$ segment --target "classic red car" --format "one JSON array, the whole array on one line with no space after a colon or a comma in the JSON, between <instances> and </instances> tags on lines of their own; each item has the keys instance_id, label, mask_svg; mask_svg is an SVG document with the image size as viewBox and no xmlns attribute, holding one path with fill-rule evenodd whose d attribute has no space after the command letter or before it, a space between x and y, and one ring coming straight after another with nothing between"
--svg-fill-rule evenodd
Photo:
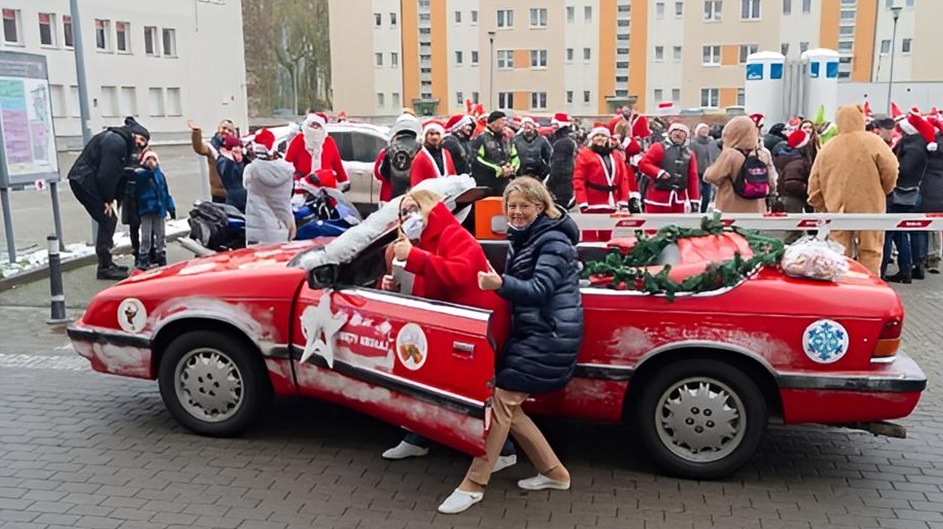
<instances>
[{"instance_id":1,"label":"classic red car","mask_svg":"<svg viewBox=\"0 0 943 529\"><path fill-rule=\"evenodd\" d=\"M96 295L82 318L68 332L76 350L99 372L157 380L165 405L176 420L196 433L217 436L238 435L263 413L272 396L304 395L335 402L403 427L470 454L482 454L489 425L495 350L489 334L489 312L376 289L377 282L386 271L385 248L395 237L396 203L390 204L338 238L253 248L210 256L138 274ZM926 385L925 374L899 347L904 312L896 292L852 262L850 272L837 284L789 278L774 266L762 269L733 287L674 298L584 285L585 337L574 378L564 390L535 397L526 404L531 413L604 421L631 421L653 459L668 472L690 478L715 478L731 474L752 457L772 416L787 424L808 423L858 425L910 415ZM467 178L428 180L457 210L475 195ZM500 271L504 263L505 241L482 241L492 263ZM580 247L581 259L599 259L606 250L598 243Z\"/></svg>"}]
</instances>

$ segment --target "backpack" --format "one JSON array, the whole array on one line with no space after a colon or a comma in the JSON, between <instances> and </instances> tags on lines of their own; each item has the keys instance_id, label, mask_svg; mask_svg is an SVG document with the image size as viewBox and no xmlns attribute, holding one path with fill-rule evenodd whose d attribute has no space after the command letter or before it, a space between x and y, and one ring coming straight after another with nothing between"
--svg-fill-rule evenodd
<instances>
[{"instance_id":1,"label":"backpack","mask_svg":"<svg viewBox=\"0 0 943 529\"><path fill-rule=\"evenodd\" d=\"M769 175L769 168L767 164L759 158L756 150L751 151L737 150L745 156L745 159L735 180L734 179L733 189L738 196L745 199L762 199L767 197L770 192Z\"/></svg>"},{"instance_id":2,"label":"backpack","mask_svg":"<svg viewBox=\"0 0 943 529\"><path fill-rule=\"evenodd\" d=\"M216 204L209 202L200 202L189 213L190 238L198 242L207 249L216 250L224 249L229 240L228 225L228 217L223 208Z\"/></svg>"}]
</instances>

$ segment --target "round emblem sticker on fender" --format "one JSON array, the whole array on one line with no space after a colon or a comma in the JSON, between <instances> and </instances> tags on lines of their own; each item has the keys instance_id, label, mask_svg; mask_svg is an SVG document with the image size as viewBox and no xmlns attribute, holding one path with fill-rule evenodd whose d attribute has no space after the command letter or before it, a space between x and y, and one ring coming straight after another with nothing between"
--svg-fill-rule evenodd
<instances>
[{"instance_id":1,"label":"round emblem sticker on fender","mask_svg":"<svg viewBox=\"0 0 943 529\"><path fill-rule=\"evenodd\" d=\"M146 310L141 301L134 298L128 298L121 302L118 308L117 315L118 323L122 330L129 333L140 333L144 328L147 321L147 315Z\"/></svg>"},{"instance_id":2,"label":"round emblem sticker on fender","mask_svg":"<svg viewBox=\"0 0 943 529\"><path fill-rule=\"evenodd\" d=\"M817 363L826 364L835 362L842 358L849 348L849 337L845 328L839 323L832 320L823 319L813 323L806 328L803 335L803 348L808 357Z\"/></svg>"},{"instance_id":3,"label":"round emblem sticker on fender","mask_svg":"<svg viewBox=\"0 0 943 529\"><path fill-rule=\"evenodd\" d=\"M402 365L408 369L415 371L421 368L424 364L427 358L428 345L425 333L419 325L410 323L403 326L397 335L396 342L396 355Z\"/></svg>"}]
</instances>

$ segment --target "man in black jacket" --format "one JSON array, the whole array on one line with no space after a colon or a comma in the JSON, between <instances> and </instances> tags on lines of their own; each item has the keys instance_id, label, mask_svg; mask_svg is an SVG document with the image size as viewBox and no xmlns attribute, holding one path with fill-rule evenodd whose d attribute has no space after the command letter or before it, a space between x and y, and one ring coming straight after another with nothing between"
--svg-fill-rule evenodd
<instances>
[{"instance_id":1,"label":"man in black jacket","mask_svg":"<svg viewBox=\"0 0 943 529\"><path fill-rule=\"evenodd\" d=\"M117 280L127 278L128 268L115 265L110 251L117 222L115 203L123 200L126 180L125 169L130 163L135 152L145 149L149 140L149 132L132 117L126 117L123 127L112 127L94 136L86 146L70 170L68 176L70 186L77 199L85 208L93 220L98 223L96 242L96 252L98 259L97 279Z\"/></svg>"},{"instance_id":2,"label":"man in black jacket","mask_svg":"<svg viewBox=\"0 0 943 529\"><path fill-rule=\"evenodd\" d=\"M446 126L448 134L443 138L442 146L450 152L457 174L470 174L472 169L471 167L472 153L472 141L471 137L475 126L474 119L468 115L455 115L449 121Z\"/></svg>"},{"instance_id":3,"label":"man in black jacket","mask_svg":"<svg viewBox=\"0 0 943 529\"><path fill-rule=\"evenodd\" d=\"M574 206L573 178L576 154L578 149L578 145L571 132L571 124L569 116L564 113L559 113L554 116L552 124L556 129L552 138L552 151L549 175L545 183L552 194L557 204L568 210Z\"/></svg>"},{"instance_id":4,"label":"man in black jacket","mask_svg":"<svg viewBox=\"0 0 943 529\"><path fill-rule=\"evenodd\" d=\"M472 167L474 179L478 185L490 188L494 196L502 196L505 188L510 180L514 177L520 164L519 158L513 145L505 136L505 129L507 125L506 114L500 111L494 111L487 117L487 128L472 143L474 160Z\"/></svg>"},{"instance_id":5,"label":"man in black jacket","mask_svg":"<svg viewBox=\"0 0 943 529\"><path fill-rule=\"evenodd\" d=\"M520 159L520 167L517 175L526 176L533 176L540 180L544 180L549 175L552 150L550 142L538 132L537 123L530 116L526 116L521 120L522 130L512 141Z\"/></svg>"}]
</instances>

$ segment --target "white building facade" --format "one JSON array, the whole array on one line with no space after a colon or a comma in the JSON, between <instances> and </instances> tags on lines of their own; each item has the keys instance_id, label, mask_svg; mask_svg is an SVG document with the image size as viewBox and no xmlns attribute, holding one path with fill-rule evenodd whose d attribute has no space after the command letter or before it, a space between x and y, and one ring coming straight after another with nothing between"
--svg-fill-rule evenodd
<instances>
[{"instance_id":1,"label":"white building facade","mask_svg":"<svg viewBox=\"0 0 943 529\"><path fill-rule=\"evenodd\" d=\"M229 118L245 131L248 127L245 66L241 0L162 0L155 2L140 0L82 0L79 5L92 133L109 126L120 125L125 116L133 116L151 131L153 141L176 141L188 137L186 119L193 119L210 132L221 119ZM69 0L0 0L3 22L0 50L44 55L47 60L54 121L59 150L81 145L80 112L71 14Z\"/></svg>"}]
</instances>

